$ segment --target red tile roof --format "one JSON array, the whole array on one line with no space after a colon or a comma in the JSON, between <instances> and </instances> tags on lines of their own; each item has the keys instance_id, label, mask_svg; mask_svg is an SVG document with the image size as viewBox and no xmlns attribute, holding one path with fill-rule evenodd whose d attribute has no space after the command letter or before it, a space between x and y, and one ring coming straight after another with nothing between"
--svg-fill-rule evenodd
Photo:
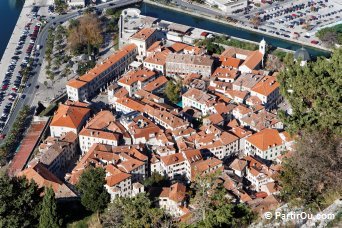
<instances>
[{"instance_id":1,"label":"red tile roof","mask_svg":"<svg viewBox=\"0 0 342 228\"><path fill-rule=\"evenodd\" d=\"M262 80L257 83L251 90L262 95L267 96L269 95L278 88L279 88L279 84L276 79L275 77L271 76L265 76Z\"/></svg>"},{"instance_id":2,"label":"red tile roof","mask_svg":"<svg viewBox=\"0 0 342 228\"><path fill-rule=\"evenodd\" d=\"M153 28L144 28L142 29L133 35L132 36L131 38L133 39L142 40L146 40L157 30Z\"/></svg>"},{"instance_id":3,"label":"red tile roof","mask_svg":"<svg viewBox=\"0 0 342 228\"><path fill-rule=\"evenodd\" d=\"M283 143L278 131L275 129L263 129L263 130L259 132L254 134L248 138L247 137L247 141L262 151L268 150L270 146L271 147L278 146L283 144Z\"/></svg>"},{"instance_id":4,"label":"red tile roof","mask_svg":"<svg viewBox=\"0 0 342 228\"><path fill-rule=\"evenodd\" d=\"M57 111L56 111L52 120L50 126L54 126L63 127L74 128L76 129L80 127L80 125L86 116L90 114L90 109L88 108L77 107L73 106L69 106L62 104L60 104Z\"/></svg>"}]
</instances>

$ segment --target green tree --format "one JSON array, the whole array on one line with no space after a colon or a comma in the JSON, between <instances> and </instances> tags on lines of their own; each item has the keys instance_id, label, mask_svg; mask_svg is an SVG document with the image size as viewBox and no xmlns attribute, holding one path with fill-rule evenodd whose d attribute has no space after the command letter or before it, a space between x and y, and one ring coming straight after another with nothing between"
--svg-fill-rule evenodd
<instances>
[{"instance_id":1,"label":"green tree","mask_svg":"<svg viewBox=\"0 0 342 228\"><path fill-rule=\"evenodd\" d=\"M102 26L101 22L95 15L91 14L86 14L78 19L78 24L75 24L74 27L69 27L68 36L68 43L70 50L74 51L80 47L87 47L88 56L93 52L95 48L99 48L103 41Z\"/></svg>"},{"instance_id":2,"label":"green tree","mask_svg":"<svg viewBox=\"0 0 342 228\"><path fill-rule=\"evenodd\" d=\"M42 206L40 214L39 223L39 228L47 228L45 227L54 228L59 227L57 213L57 209L54 191L53 190L52 188L46 188L45 190L45 194L43 199Z\"/></svg>"},{"instance_id":3,"label":"green tree","mask_svg":"<svg viewBox=\"0 0 342 228\"><path fill-rule=\"evenodd\" d=\"M190 220L194 227L238 227L245 226L252 222L254 216L250 209L246 206L242 204L232 204L225 196L227 191L223 188L222 184L218 184L216 180L217 180L221 172L217 172L213 173L210 173L204 176L202 175L196 177L195 181L192 185L192 189L194 190L195 194L191 201L195 209L192 214L193 214Z\"/></svg>"},{"instance_id":4,"label":"green tree","mask_svg":"<svg viewBox=\"0 0 342 228\"><path fill-rule=\"evenodd\" d=\"M11 178L6 175L0 176L0 227L35 227L38 223L41 201L40 195L42 192L34 182L29 182L23 178Z\"/></svg>"},{"instance_id":5,"label":"green tree","mask_svg":"<svg viewBox=\"0 0 342 228\"><path fill-rule=\"evenodd\" d=\"M342 158L341 137L328 132L319 132L318 131L310 133L305 132L296 144L296 151L293 156L284 162L283 167L283 171L280 177L282 187L282 196L287 201L297 199L303 204L318 209L324 202L324 197L328 194L337 192L340 196L342 193Z\"/></svg>"},{"instance_id":6,"label":"green tree","mask_svg":"<svg viewBox=\"0 0 342 228\"><path fill-rule=\"evenodd\" d=\"M66 11L68 6L67 3L61 0L54 0L55 8L56 12L60 14Z\"/></svg>"},{"instance_id":7,"label":"green tree","mask_svg":"<svg viewBox=\"0 0 342 228\"><path fill-rule=\"evenodd\" d=\"M116 198L113 203L110 204L108 208L102 216L103 226L106 227L161 227L170 223L170 218L165 214L163 210L153 207L151 200L143 193L141 193L134 197L130 198Z\"/></svg>"},{"instance_id":8,"label":"green tree","mask_svg":"<svg viewBox=\"0 0 342 228\"><path fill-rule=\"evenodd\" d=\"M105 184L105 171L101 168L97 168L89 167L83 172L77 185L77 188L81 194L81 202L83 206L90 210L94 212L98 212L102 211L106 207L110 200L110 197L104 186Z\"/></svg>"},{"instance_id":9,"label":"green tree","mask_svg":"<svg viewBox=\"0 0 342 228\"><path fill-rule=\"evenodd\" d=\"M330 59L320 58L315 62L310 62L303 67L296 63L292 62L287 64L286 69L281 72L278 76L278 80L280 84L280 89L282 94L290 104L292 108L292 115L287 115L283 112L280 113L280 117L286 124L289 131L293 133L300 132L303 128L310 131L323 130L328 130L342 134L341 126L342 106L342 91L341 93L342 82L341 78L342 66L341 62L342 56L342 48L334 51Z\"/></svg>"},{"instance_id":10,"label":"green tree","mask_svg":"<svg viewBox=\"0 0 342 228\"><path fill-rule=\"evenodd\" d=\"M321 41L325 43L329 46L333 46L336 44L342 44L342 24L331 27L324 28L318 31L316 35Z\"/></svg>"},{"instance_id":11,"label":"green tree","mask_svg":"<svg viewBox=\"0 0 342 228\"><path fill-rule=\"evenodd\" d=\"M181 97L181 83L179 83L179 82L175 84L172 80L168 81L165 89L165 93L168 99L174 103L176 103L180 101Z\"/></svg>"},{"instance_id":12,"label":"green tree","mask_svg":"<svg viewBox=\"0 0 342 228\"><path fill-rule=\"evenodd\" d=\"M144 180L144 185L145 187L154 186L160 185L161 183L167 181L166 177L156 172L153 172L152 175Z\"/></svg>"}]
</instances>

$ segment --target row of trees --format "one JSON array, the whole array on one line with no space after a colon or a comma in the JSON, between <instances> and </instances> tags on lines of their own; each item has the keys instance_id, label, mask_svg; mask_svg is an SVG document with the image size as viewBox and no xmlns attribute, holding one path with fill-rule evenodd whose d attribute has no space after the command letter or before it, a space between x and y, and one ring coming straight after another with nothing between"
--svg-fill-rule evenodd
<instances>
[{"instance_id":1,"label":"row of trees","mask_svg":"<svg viewBox=\"0 0 342 228\"><path fill-rule=\"evenodd\" d=\"M287 64L285 69L278 76L278 80L280 84L281 93L291 105L293 112L290 116L281 111L280 117L286 124L287 130L296 136L296 151L292 158L287 159L283 165L284 170L279 178L283 187L282 195L285 200L299 203L313 209L320 209L330 203L342 194L342 158L341 135L342 131L341 124L342 109L341 104L342 97L341 93L342 85L341 77L342 67L341 61L342 57L342 50L341 48L334 51L330 59L320 58L315 62L310 62L306 66L302 67L297 63L292 62Z\"/></svg>"},{"instance_id":2,"label":"row of trees","mask_svg":"<svg viewBox=\"0 0 342 228\"><path fill-rule=\"evenodd\" d=\"M212 38L205 39L199 42L198 45L205 46L212 43L222 44L239 48L250 50L256 50L258 49L258 45L251 43L229 38L228 38L225 36L214 36L216 37Z\"/></svg>"},{"instance_id":3,"label":"row of trees","mask_svg":"<svg viewBox=\"0 0 342 228\"><path fill-rule=\"evenodd\" d=\"M30 111L30 107L26 105L25 105L19 113L15 121L12 126L11 130L6 137L6 139L2 146L0 148L0 166L2 166L6 164L8 158L11 157L15 149L16 149L25 129L25 125L28 115L29 117Z\"/></svg>"},{"instance_id":4,"label":"row of trees","mask_svg":"<svg viewBox=\"0 0 342 228\"><path fill-rule=\"evenodd\" d=\"M45 51L47 63L46 70L46 75L47 73L49 79L53 82L57 73L60 73L60 76L64 77L70 74L71 72L69 63L68 63L71 58L66 52L65 48L66 46L65 41L68 34L67 35L67 30L62 25L58 25L55 30L50 30L48 35L46 49L46 53ZM64 70L60 71L59 70L62 65L63 64L68 64L62 69Z\"/></svg>"}]
</instances>

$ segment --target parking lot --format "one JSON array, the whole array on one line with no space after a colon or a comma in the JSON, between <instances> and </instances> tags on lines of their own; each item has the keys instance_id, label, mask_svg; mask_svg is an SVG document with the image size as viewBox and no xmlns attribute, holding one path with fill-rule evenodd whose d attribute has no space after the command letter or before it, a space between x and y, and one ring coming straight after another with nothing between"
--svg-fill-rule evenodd
<instances>
[{"instance_id":1,"label":"parking lot","mask_svg":"<svg viewBox=\"0 0 342 228\"><path fill-rule=\"evenodd\" d=\"M316 32L321 28L331 24L336 24L341 22L342 12L342 1L338 0L322 0L318 1L300 0L293 2L273 3L272 5L264 4L256 11L248 13L240 14L241 21L248 23L250 27L253 27L265 32L282 37L290 38L320 46L321 44L315 35ZM251 20L255 20L256 15L259 19L260 25L256 26Z\"/></svg>"},{"instance_id":2,"label":"parking lot","mask_svg":"<svg viewBox=\"0 0 342 228\"><path fill-rule=\"evenodd\" d=\"M31 85L31 78L33 75L36 67L41 64L40 57L40 51L41 46L35 43L39 32L43 24L44 17L39 16L40 7L33 5L33 0L32 3L30 2L31 7L24 7L3 56L0 65L0 78L1 82L0 91L0 138L5 137L2 132L18 100L25 100L30 94L25 93Z\"/></svg>"}]
</instances>

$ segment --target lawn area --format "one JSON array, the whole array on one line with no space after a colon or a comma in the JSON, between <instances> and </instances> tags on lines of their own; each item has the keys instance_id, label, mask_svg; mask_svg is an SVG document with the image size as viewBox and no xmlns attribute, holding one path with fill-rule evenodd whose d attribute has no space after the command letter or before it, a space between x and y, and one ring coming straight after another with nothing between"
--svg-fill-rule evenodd
<instances>
[{"instance_id":1,"label":"lawn area","mask_svg":"<svg viewBox=\"0 0 342 228\"><path fill-rule=\"evenodd\" d=\"M70 224L67 224L67 228L86 228L90 227L95 228L100 228L102 227L100 223L98 222L97 215L95 214L91 214L93 215L88 216L81 220L77 221L76 221Z\"/></svg>"}]
</instances>

